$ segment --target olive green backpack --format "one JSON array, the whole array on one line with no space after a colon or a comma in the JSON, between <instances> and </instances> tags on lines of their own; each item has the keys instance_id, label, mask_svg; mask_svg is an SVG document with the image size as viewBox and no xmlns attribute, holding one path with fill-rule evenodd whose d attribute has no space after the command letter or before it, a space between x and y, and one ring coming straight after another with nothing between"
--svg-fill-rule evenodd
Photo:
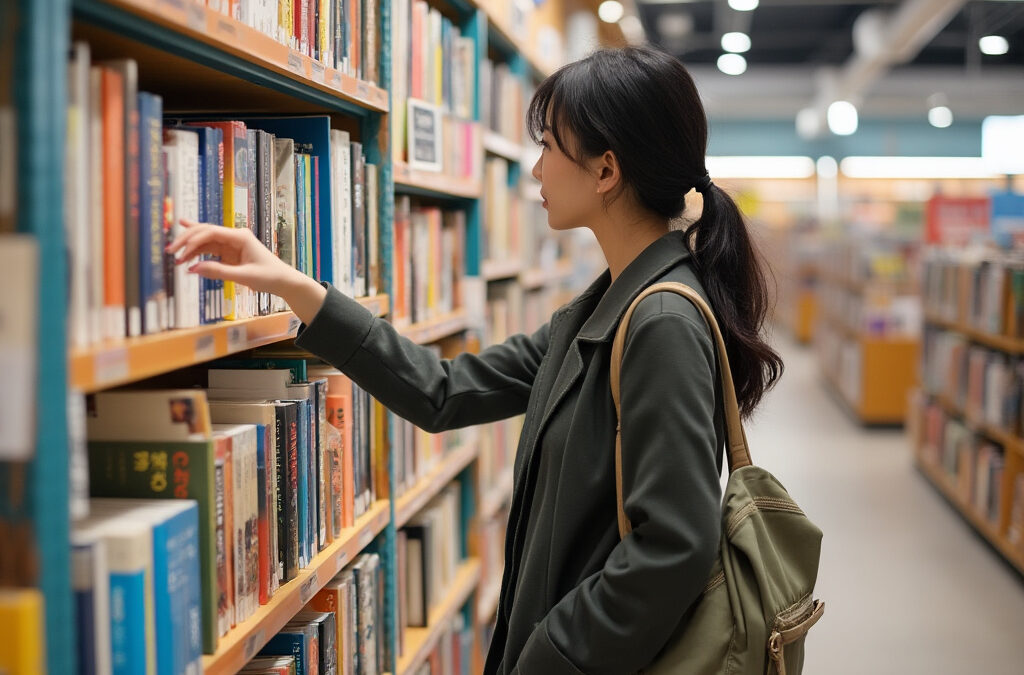
<instances>
[{"instance_id":1,"label":"olive green backpack","mask_svg":"<svg viewBox=\"0 0 1024 675\"><path fill-rule=\"evenodd\" d=\"M824 613L824 602L811 599L818 569L822 533L792 500L783 486L768 471L752 465L722 335L710 308L694 290L682 283L667 282L653 285L636 298L621 321L612 347L611 386L617 415L621 420L619 377L628 322L639 301L654 292L669 291L686 297L702 312L716 343L725 414L730 474L723 501L721 550L705 589L653 662L641 671L646 674L729 675L799 674L803 665L805 635ZM619 535L624 538L632 528L623 511L621 447L621 433L617 433L615 450Z\"/></svg>"}]
</instances>

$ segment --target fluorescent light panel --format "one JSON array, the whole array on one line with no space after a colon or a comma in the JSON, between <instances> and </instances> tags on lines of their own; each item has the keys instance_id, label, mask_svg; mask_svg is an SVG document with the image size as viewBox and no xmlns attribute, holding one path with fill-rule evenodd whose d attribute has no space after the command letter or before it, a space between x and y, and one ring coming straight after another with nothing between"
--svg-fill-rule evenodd
<instances>
[{"instance_id":1,"label":"fluorescent light panel","mask_svg":"<svg viewBox=\"0 0 1024 675\"><path fill-rule=\"evenodd\" d=\"M845 176L853 178L915 178L930 179L953 178L998 178L999 174L993 173L988 164L980 157L886 157L850 156L840 161L840 170Z\"/></svg>"}]
</instances>

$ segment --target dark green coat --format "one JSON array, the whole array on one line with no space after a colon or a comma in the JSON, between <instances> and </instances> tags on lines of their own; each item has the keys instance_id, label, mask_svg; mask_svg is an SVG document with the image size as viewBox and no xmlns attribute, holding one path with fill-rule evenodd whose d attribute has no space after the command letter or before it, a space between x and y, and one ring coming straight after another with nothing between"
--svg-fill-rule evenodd
<instances>
[{"instance_id":1,"label":"dark green coat","mask_svg":"<svg viewBox=\"0 0 1024 675\"><path fill-rule=\"evenodd\" d=\"M532 336L518 335L481 352L444 360L398 335L392 327L332 288L313 322L301 331L296 343L335 365L397 414L432 432L484 423L526 413L514 467L515 482L505 546L505 566L496 627L485 668L487 674L633 673L651 661L704 587L719 546L721 452L723 444L712 339L696 308L675 294L658 293L643 301L633 317L623 357L622 393L623 475L626 511L634 531L620 543L616 523L614 458L615 414L609 387L609 362L614 331L630 302L646 287L658 281L682 281L704 294L693 272L681 232L671 232L645 249L610 286L607 271Z\"/></svg>"}]
</instances>

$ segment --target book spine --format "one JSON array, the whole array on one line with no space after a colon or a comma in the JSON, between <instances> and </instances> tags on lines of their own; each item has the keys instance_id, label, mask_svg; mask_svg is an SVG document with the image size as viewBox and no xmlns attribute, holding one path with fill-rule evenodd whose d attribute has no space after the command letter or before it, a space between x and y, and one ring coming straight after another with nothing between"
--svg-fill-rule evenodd
<instances>
[{"instance_id":1,"label":"book spine","mask_svg":"<svg viewBox=\"0 0 1024 675\"><path fill-rule=\"evenodd\" d=\"M111 611L111 643L113 671L114 675L129 675L147 672L146 612L145 607L146 583L144 569L110 572Z\"/></svg>"},{"instance_id":2,"label":"book spine","mask_svg":"<svg viewBox=\"0 0 1024 675\"><path fill-rule=\"evenodd\" d=\"M163 276L163 198L164 190L161 167L162 129L162 98L145 92L138 92L137 99L140 138L139 147L139 219L140 303L142 314L142 333L151 334L166 329L166 318L160 308L166 297Z\"/></svg>"},{"instance_id":3,"label":"book spine","mask_svg":"<svg viewBox=\"0 0 1024 675\"><path fill-rule=\"evenodd\" d=\"M367 234L366 238L367 256L367 295L376 296L382 288L379 257L380 253L379 218L379 191L377 166L372 164L366 164L366 190L365 197L367 205Z\"/></svg>"},{"instance_id":4,"label":"book spine","mask_svg":"<svg viewBox=\"0 0 1024 675\"><path fill-rule=\"evenodd\" d=\"M229 568L230 537L228 529L226 498L227 472L228 468L224 459L220 458L215 462L214 475L216 526L216 568L217 590L217 636L225 636L232 626L233 593L231 586L231 574Z\"/></svg>"},{"instance_id":5,"label":"book spine","mask_svg":"<svg viewBox=\"0 0 1024 675\"><path fill-rule=\"evenodd\" d=\"M366 215L365 192L365 159L363 155L361 143L351 141L352 217L353 274L353 294L358 297L366 295Z\"/></svg>"},{"instance_id":6,"label":"book spine","mask_svg":"<svg viewBox=\"0 0 1024 675\"><path fill-rule=\"evenodd\" d=\"M270 542L270 517L273 507L272 497L273 489L269 482L270 474L268 461L270 449L269 444L269 429L263 425L257 425L257 486L259 498L258 505L258 574L259 578L258 589L258 598L260 606L266 604L269 600L270 592L271 557Z\"/></svg>"},{"instance_id":7,"label":"book spine","mask_svg":"<svg viewBox=\"0 0 1024 675\"><path fill-rule=\"evenodd\" d=\"M140 259L141 255L140 240L140 125L137 95L137 64L129 59L119 62L123 68L125 137L124 143L125 159L125 239L124 263L125 261L126 332L129 337L142 335L142 316Z\"/></svg>"},{"instance_id":8,"label":"book spine","mask_svg":"<svg viewBox=\"0 0 1024 675\"><path fill-rule=\"evenodd\" d=\"M153 576L156 604L157 672L185 675L200 672L202 646L201 641L199 559L199 519L197 507L193 505L177 513L156 527L153 532L154 572Z\"/></svg>"},{"instance_id":9,"label":"book spine","mask_svg":"<svg viewBox=\"0 0 1024 675\"><path fill-rule=\"evenodd\" d=\"M303 154L302 159L304 165L303 169L304 209L305 214L304 223L305 244L304 255L307 274L316 279L316 269L314 252L313 229L313 190L312 167L312 157L308 152Z\"/></svg>"},{"instance_id":10,"label":"book spine","mask_svg":"<svg viewBox=\"0 0 1024 675\"><path fill-rule=\"evenodd\" d=\"M316 439L316 465L318 492L317 499L318 550L322 550L328 542L328 536L332 529L330 523L331 510L329 505L330 497L330 459L327 448L327 437L326 402L327 380L319 380L313 383L314 401L313 405L314 419L314 427Z\"/></svg>"},{"instance_id":11,"label":"book spine","mask_svg":"<svg viewBox=\"0 0 1024 675\"><path fill-rule=\"evenodd\" d=\"M305 161L302 153L295 152L295 176L296 184L295 188L296 206L296 229L295 233L296 247L295 253L296 263L296 269L306 274L310 274L307 266L305 253L306 247L306 225L305 171Z\"/></svg>"},{"instance_id":12,"label":"book spine","mask_svg":"<svg viewBox=\"0 0 1024 675\"><path fill-rule=\"evenodd\" d=\"M311 192L313 220L312 218L313 249L312 256L315 273L314 278L318 280L325 280L324 274L328 265L322 264L321 255L322 246L321 241L320 210L320 175L319 156L311 156ZM333 278L326 279L333 284ZM326 231L324 235L330 235ZM322 250L327 251L326 246Z\"/></svg>"},{"instance_id":13,"label":"book spine","mask_svg":"<svg viewBox=\"0 0 1024 675\"><path fill-rule=\"evenodd\" d=\"M125 107L123 102L124 90L123 79L120 72L105 67L101 71L101 85L103 100L103 147L104 261L104 334L111 339L123 338L127 333L124 319L126 311L126 286L125 241L127 217L125 211L126 204L125 163Z\"/></svg>"}]
</instances>

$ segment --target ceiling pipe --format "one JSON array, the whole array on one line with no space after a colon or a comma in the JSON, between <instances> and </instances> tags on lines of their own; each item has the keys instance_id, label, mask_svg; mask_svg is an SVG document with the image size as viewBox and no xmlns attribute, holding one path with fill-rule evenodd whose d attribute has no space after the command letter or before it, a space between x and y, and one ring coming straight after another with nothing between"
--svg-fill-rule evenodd
<instances>
[{"instance_id":1,"label":"ceiling pipe","mask_svg":"<svg viewBox=\"0 0 1024 675\"><path fill-rule=\"evenodd\" d=\"M860 15L854 25L854 52L839 70L824 70L819 73L817 91L814 101L798 115L798 132L807 139L822 136L827 128L826 116L829 105L837 100L846 100L859 107L871 87L894 66L911 61L949 22L965 3L965 0L905 0L895 10L869 10Z\"/></svg>"}]
</instances>

